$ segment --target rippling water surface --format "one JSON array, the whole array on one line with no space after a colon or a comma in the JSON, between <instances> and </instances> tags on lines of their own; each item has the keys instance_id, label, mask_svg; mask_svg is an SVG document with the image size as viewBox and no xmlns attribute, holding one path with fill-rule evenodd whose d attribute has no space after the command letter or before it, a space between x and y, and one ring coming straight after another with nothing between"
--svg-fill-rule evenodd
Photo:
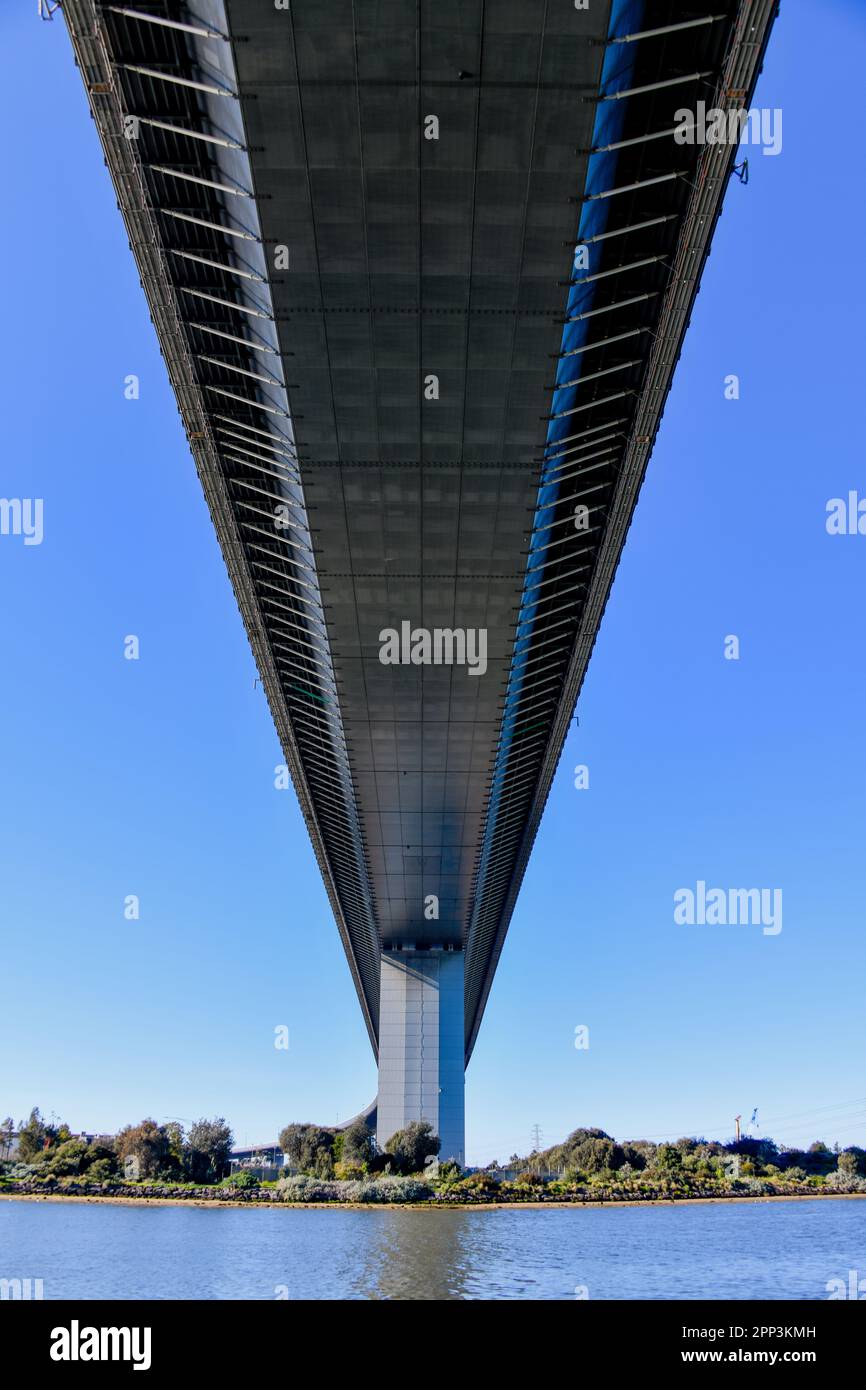
<instances>
[{"instance_id":1,"label":"rippling water surface","mask_svg":"<svg viewBox=\"0 0 866 1390\"><path fill-rule=\"evenodd\" d=\"M534 1210L342 1210L242 1209L38 1203L0 1199L0 1277L43 1278L45 1298L328 1299L572 1299L584 1287L590 1299L827 1298L827 1282L856 1270L866 1279L866 1201L826 1199L785 1203L743 1202L712 1205Z\"/></svg>"}]
</instances>

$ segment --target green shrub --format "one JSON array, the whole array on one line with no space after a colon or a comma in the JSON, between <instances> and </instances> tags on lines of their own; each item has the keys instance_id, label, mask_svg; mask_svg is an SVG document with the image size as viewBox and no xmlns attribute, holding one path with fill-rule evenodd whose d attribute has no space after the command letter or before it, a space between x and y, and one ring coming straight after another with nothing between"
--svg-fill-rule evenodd
<instances>
[{"instance_id":1,"label":"green shrub","mask_svg":"<svg viewBox=\"0 0 866 1390\"><path fill-rule=\"evenodd\" d=\"M500 1183L488 1173L480 1172L461 1177L442 1184L442 1189L451 1195L463 1195L467 1197L492 1196L498 1195L500 1191Z\"/></svg>"},{"instance_id":2,"label":"green shrub","mask_svg":"<svg viewBox=\"0 0 866 1390\"><path fill-rule=\"evenodd\" d=\"M16 1181L23 1181L32 1180L38 1173L36 1166L25 1162L12 1162L5 1166L5 1175L9 1180Z\"/></svg>"},{"instance_id":3,"label":"green shrub","mask_svg":"<svg viewBox=\"0 0 866 1390\"><path fill-rule=\"evenodd\" d=\"M76 1176L80 1174L86 1165L88 1145L84 1139L74 1138L60 1143L45 1151L44 1156L38 1162L43 1172L59 1177Z\"/></svg>"},{"instance_id":4,"label":"green shrub","mask_svg":"<svg viewBox=\"0 0 866 1390\"><path fill-rule=\"evenodd\" d=\"M547 1189L552 1195L561 1196L572 1196L576 1189L573 1183L564 1178L557 1178L550 1182Z\"/></svg>"},{"instance_id":5,"label":"green shrub","mask_svg":"<svg viewBox=\"0 0 866 1390\"><path fill-rule=\"evenodd\" d=\"M463 1175L463 1171L458 1163L453 1160L446 1160L438 1164L436 1176L436 1181L442 1183L453 1183L459 1181Z\"/></svg>"},{"instance_id":6,"label":"green shrub","mask_svg":"<svg viewBox=\"0 0 866 1390\"><path fill-rule=\"evenodd\" d=\"M366 1171L365 1166L361 1164L345 1161L337 1161L334 1166L334 1177L339 1181L357 1181L363 1179Z\"/></svg>"},{"instance_id":7,"label":"green shrub","mask_svg":"<svg viewBox=\"0 0 866 1390\"><path fill-rule=\"evenodd\" d=\"M221 1186L232 1188L238 1190L251 1190L259 1187L259 1179L252 1173L246 1170L240 1169L229 1176L222 1181Z\"/></svg>"},{"instance_id":8,"label":"green shrub","mask_svg":"<svg viewBox=\"0 0 866 1390\"><path fill-rule=\"evenodd\" d=\"M544 1179L537 1173L527 1171L518 1175L512 1185L516 1188L522 1188L538 1190L544 1187Z\"/></svg>"},{"instance_id":9,"label":"green shrub","mask_svg":"<svg viewBox=\"0 0 866 1390\"><path fill-rule=\"evenodd\" d=\"M280 1200L291 1202L316 1202L336 1199L336 1184L312 1178L303 1173L279 1178L277 1185L277 1194Z\"/></svg>"},{"instance_id":10,"label":"green shrub","mask_svg":"<svg viewBox=\"0 0 866 1390\"><path fill-rule=\"evenodd\" d=\"M346 1188L355 1190L344 1194L343 1200L377 1203L413 1203L427 1201L433 1197L433 1190L430 1185L413 1177L384 1176L362 1182L345 1184Z\"/></svg>"},{"instance_id":11,"label":"green shrub","mask_svg":"<svg viewBox=\"0 0 866 1390\"><path fill-rule=\"evenodd\" d=\"M432 1188L427 1184L412 1178L385 1176L354 1181L321 1180L303 1175L294 1175L280 1179L277 1185L277 1194L281 1200L291 1202L405 1203L428 1201L433 1195Z\"/></svg>"},{"instance_id":12,"label":"green shrub","mask_svg":"<svg viewBox=\"0 0 866 1390\"><path fill-rule=\"evenodd\" d=\"M112 1180L116 1175L116 1165L106 1158L100 1158L91 1163L87 1169L85 1174L87 1181L98 1182L107 1182Z\"/></svg>"},{"instance_id":13,"label":"green shrub","mask_svg":"<svg viewBox=\"0 0 866 1390\"><path fill-rule=\"evenodd\" d=\"M826 1177L824 1184L825 1189L847 1194L858 1193L866 1193L866 1179L840 1169Z\"/></svg>"},{"instance_id":14,"label":"green shrub","mask_svg":"<svg viewBox=\"0 0 866 1390\"><path fill-rule=\"evenodd\" d=\"M837 1168L838 1172L854 1177L866 1177L866 1150L853 1146L839 1153L837 1161Z\"/></svg>"}]
</instances>

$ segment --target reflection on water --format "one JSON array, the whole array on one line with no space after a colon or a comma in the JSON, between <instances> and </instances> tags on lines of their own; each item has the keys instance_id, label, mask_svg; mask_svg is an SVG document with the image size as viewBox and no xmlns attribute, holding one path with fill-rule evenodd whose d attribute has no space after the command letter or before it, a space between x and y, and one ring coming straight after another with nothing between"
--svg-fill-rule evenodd
<instances>
[{"instance_id":1,"label":"reflection on water","mask_svg":"<svg viewBox=\"0 0 866 1390\"><path fill-rule=\"evenodd\" d=\"M866 1275L866 1201L825 1199L791 1203L745 1202L713 1205L532 1210L361 1210L223 1209L24 1202L0 1198L0 1278L43 1278L45 1298L371 1299L375 1300L572 1299L583 1286L591 1299L769 1298L826 1299L828 1282L855 1269Z\"/></svg>"},{"instance_id":2,"label":"reflection on water","mask_svg":"<svg viewBox=\"0 0 866 1390\"><path fill-rule=\"evenodd\" d=\"M420 1210L400 1212L374 1212L373 1232L367 1231L362 1265L352 1279L351 1296L378 1299L447 1300L473 1298L503 1298L574 1297L574 1283L563 1282L555 1289L552 1283L556 1265L571 1258L567 1253L574 1231L568 1231L561 1222L577 1213ZM551 1215L560 1220L545 1221Z\"/></svg>"}]
</instances>

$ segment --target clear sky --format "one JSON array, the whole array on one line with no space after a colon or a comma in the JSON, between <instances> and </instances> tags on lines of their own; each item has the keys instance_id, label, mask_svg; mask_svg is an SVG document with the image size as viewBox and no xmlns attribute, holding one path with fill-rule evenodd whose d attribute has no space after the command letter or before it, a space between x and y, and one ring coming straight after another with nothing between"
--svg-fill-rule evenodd
<instances>
[{"instance_id":1,"label":"clear sky","mask_svg":"<svg viewBox=\"0 0 866 1390\"><path fill-rule=\"evenodd\" d=\"M737 1113L784 1142L866 1143L865 537L826 534L826 501L866 487L864 453L862 89L866 9L853 0L784 1L755 104L783 109L783 150L774 158L750 149L750 185L732 183L630 537L512 924L466 1083L468 1157L477 1163L527 1150L535 1123L548 1145L582 1123L622 1137L730 1136ZM77 1129L111 1130L139 1119L225 1114L240 1141L269 1140L288 1120L345 1120L375 1095L376 1071L346 963L293 792L274 790L273 767L283 761L160 357L62 20L40 24L33 3L2 6L5 213L2 219L4 496L44 498L44 543L0 535L3 614L0 695L0 1114L55 1111ZM784 927L676 925L672 895L697 884L782 889ZM141 920L124 920L125 895L140 895ZM126 635L140 637L140 661L123 659ZM726 635L740 637L740 661L723 659ZM573 788L575 764L589 765L589 790ZM740 400L724 399L724 377L740 376ZM140 400L123 399L128 373L141 380ZM290 1028L290 1050L274 1050L274 1028ZM574 1048L576 1026L589 1026L589 1050Z\"/></svg>"}]
</instances>

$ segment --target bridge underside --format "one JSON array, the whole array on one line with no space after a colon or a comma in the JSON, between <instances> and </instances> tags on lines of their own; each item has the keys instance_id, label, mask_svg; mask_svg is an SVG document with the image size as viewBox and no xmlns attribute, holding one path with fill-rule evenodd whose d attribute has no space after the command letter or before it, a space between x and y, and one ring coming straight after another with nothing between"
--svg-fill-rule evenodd
<instances>
[{"instance_id":1,"label":"bridge underside","mask_svg":"<svg viewBox=\"0 0 866 1390\"><path fill-rule=\"evenodd\" d=\"M442 1124L452 1115L454 980L462 978L457 1070L472 1050L504 938L637 498L735 155L733 147L678 143L678 110L749 103L772 20L772 0L719 0L703 9L679 0L599 0L585 9L534 0L293 0L289 10L251 0L138 0L130 6L68 0L64 11L194 455L357 987L373 1047L388 1054L379 1125L427 1114L442 1093ZM435 1015L442 1056L404 1068L403 1100L392 1105L395 1076Z\"/></svg>"}]
</instances>

